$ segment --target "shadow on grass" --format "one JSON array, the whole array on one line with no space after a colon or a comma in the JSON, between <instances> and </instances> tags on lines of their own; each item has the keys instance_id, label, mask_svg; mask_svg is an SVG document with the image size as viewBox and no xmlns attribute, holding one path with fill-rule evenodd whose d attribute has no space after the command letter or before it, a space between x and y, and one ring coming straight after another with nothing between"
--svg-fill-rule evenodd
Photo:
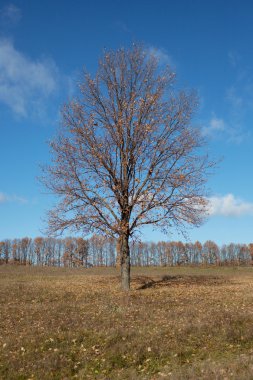
<instances>
[{"instance_id":1,"label":"shadow on grass","mask_svg":"<svg viewBox=\"0 0 253 380\"><path fill-rule=\"evenodd\" d=\"M197 276L191 275L193 276L181 275L166 275L155 279L151 277L143 276L134 276L133 281L137 286L137 290L142 290L150 288L165 287L180 285L184 285L187 286L192 285L205 286L209 286L220 285L228 282L228 280L222 277L212 276L200 276L202 275Z\"/></svg>"}]
</instances>

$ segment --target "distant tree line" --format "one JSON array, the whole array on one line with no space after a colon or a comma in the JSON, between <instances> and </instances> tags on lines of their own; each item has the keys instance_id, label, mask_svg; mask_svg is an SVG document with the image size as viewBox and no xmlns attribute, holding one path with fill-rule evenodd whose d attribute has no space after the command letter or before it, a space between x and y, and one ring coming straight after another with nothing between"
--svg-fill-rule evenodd
<instances>
[{"instance_id":1,"label":"distant tree line","mask_svg":"<svg viewBox=\"0 0 253 380\"><path fill-rule=\"evenodd\" d=\"M115 266L117 262L117 247L116 240L112 238L108 238L98 235L94 235L88 239L70 237L62 239L39 237L32 239L27 237L20 239L7 239L0 242L0 264L11 264L30 265L47 266L70 267L112 266ZM188 243L168 241L152 242L143 242L139 241L130 243L131 257L131 264L134 266L167 266L190 265L252 265L253 261L253 244L238 244L232 243L224 245L220 247L214 242L209 240L202 244L200 242Z\"/></svg>"}]
</instances>

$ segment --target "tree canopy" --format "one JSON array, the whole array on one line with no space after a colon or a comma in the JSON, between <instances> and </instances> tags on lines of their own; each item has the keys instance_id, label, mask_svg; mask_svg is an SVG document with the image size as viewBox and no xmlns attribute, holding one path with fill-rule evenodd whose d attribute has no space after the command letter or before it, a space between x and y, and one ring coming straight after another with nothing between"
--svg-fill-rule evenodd
<instances>
[{"instance_id":1,"label":"tree canopy","mask_svg":"<svg viewBox=\"0 0 253 380\"><path fill-rule=\"evenodd\" d=\"M135 45L129 49L120 49L116 51L106 51L99 61L97 72L94 77L84 71L79 86L79 95L64 105L62 112L62 124L58 135L51 144L53 159L52 165L46 168L45 182L47 187L60 197L60 202L49 214L49 228L51 232L63 231L69 229L84 233L97 232L118 238L120 242L122 277L122 287L129 290L130 263L129 238L144 225L152 225L167 233L173 226L181 229L188 224L198 226L203 221L207 204L205 186L208 170L213 165L203 151L204 142L199 129L190 122L198 104L195 92L179 91L175 88L175 73L168 67L161 69L157 57L141 46Z\"/></svg>"}]
</instances>

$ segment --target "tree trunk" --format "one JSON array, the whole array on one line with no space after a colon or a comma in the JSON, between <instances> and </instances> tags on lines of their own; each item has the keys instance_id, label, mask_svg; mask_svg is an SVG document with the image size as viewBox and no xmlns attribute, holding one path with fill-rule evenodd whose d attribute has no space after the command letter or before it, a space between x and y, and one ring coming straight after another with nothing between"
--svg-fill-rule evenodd
<instances>
[{"instance_id":1,"label":"tree trunk","mask_svg":"<svg viewBox=\"0 0 253 380\"><path fill-rule=\"evenodd\" d=\"M121 237L120 235L117 239L116 246L116 268L120 268L121 264Z\"/></svg>"},{"instance_id":2,"label":"tree trunk","mask_svg":"<svg viewBox=\"0 0 253 380\"><path fill-rule=\"evenodd\" d=\"M121 282L122 290L125 291L129 291L130 289L130 257L129 240L129 236L127 235L123 235L121 239Z\"/></svg>"}]
</instances>

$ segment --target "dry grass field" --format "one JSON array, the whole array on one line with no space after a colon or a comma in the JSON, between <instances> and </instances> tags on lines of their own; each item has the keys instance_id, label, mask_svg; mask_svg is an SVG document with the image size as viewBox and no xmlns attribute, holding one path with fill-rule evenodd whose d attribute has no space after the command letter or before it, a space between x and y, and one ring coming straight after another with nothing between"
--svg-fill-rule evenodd
<instances>
[{"instance_id":1,"label":"dry grass field","mask_svg":"<svg viewBox=\"0 0 253 380\"><path fill-rule=\"evenodd\" d=\"M47 379L241 379L253 379L253 268L133 268L132 290L126 295L120 291L117 269L109 268L75 269L0 266L0 378L5 380L10 379Z\"/></svg>"}]
</instances>

